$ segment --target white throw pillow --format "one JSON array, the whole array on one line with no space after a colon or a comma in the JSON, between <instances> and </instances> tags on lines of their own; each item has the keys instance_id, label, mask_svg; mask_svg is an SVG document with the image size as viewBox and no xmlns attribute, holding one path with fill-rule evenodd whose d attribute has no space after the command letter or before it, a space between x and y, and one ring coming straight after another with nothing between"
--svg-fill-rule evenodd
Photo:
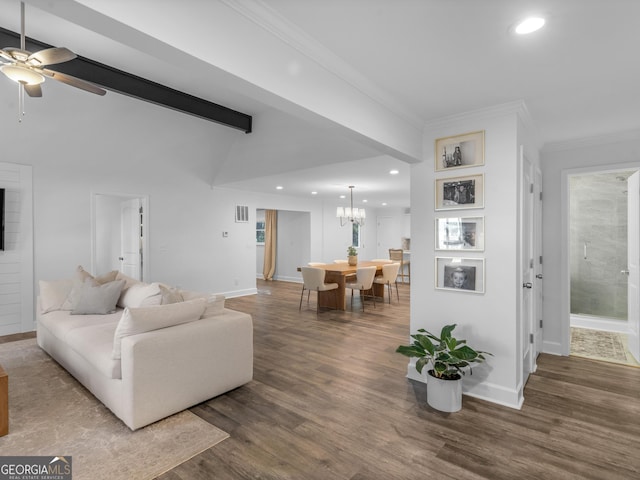
<instances>
[{"instance_id":1,"label":"white throw pillow","mask_svg":"<svg viewBox=\"0 0 640 480\"><path fill-rule=\"evenodd\" d=\"M90 279L87 279L78 292L78 298L71 312L72 315L96 314L107 314L115 312L116 308L116 303L119 297L124 284L122 280L110 282L102 285L95 285L91 283Z\"/></svg>"},{"instance_id":2,"label":"white throw pillow","mask_svg":"<svg viewBox=\"0 0 640 480\"><path fill-rule=\"evenodd\" d=\"M198 320L204 311L206 301L203 299L195 299L190 301L171 304L136 308L127 308L125 309L114 334L114 341L112 357L116 361L121 358L121 341L124 337L168 327Z\"/></svg>"},{"instance_id":3,"label":"white throw pillow","mask_svg":"<svg viewBox=\"0 0 640 480\"><path fill-rule=\"evenodd\" d=\"M158 283L147 284L145 283L135 283L121 293L121 294L117 304L123 308L136 308L144 306L159 305L162 299L160 288Z\"/></svg>"},{"instance_id":4,"label":"white throw pillow","mask_svg":"<svg viewBox=\"0 0 640 480\"><path fill-rule=\"evenodd\" d=\"M41 311L44 314L48 313L52 311L61 310L73 287L73 279L63 279L65 280L47 281L39 280L40 303Z\"/></svg>"},{"instance_id":5,"label":"white throw pillow","mask_svg":"<svg viewBox=\"0 0 640 480\"><path fill-rule=\"evenodd\" d=\"M125 281L125 285L122 292L121 296L117 304L118 306L124 308L122 301L124 295L129 288L134 285L144 283L126 275L121 272L117 272L116 279Z\"/></svg>"}]
</instances>

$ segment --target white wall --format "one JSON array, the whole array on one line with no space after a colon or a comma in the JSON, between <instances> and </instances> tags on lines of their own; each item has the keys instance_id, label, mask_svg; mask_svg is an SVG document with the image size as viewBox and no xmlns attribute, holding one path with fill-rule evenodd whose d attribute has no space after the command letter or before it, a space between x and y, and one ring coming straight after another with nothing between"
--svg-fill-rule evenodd
<instances>
[{"instance_id":1,"label":"white wall","mask_svg":"<svg viewBox=\"0 0 640 480\"><path fill-rule=\"evenodd\" d=\"M543 175L543 225L544 279L543 283L544 303L544 352L569 355L569 299L568 213L567 174L622 168L640 168L640 130L620 134L546 145L542 153L541 160Z\"/></svg>"},{"instance_id":2,"label":"white wall","mask_svg":"<svg viewBox=\"0 0 640 480\"><path fill-rule=\"evenodd\" d=\"M518 334L519 309L518 300L521 283L518 277L519 252L518 245L519 199L518 133L521 105L515 104L444 120L440 125L431 125L425 132L424 144L425 162L411 167L411 248L412 254L411 303L411 332L423 327L437 334L445 324L457 323L454 335L467 339L472 347L493 353L486 365L476 367L472 376L467 375L464 380L464 393L513 407L520 407L522 399L521 351ZM485 259L485 294L480 294L439 290L435 290L434 257L449 255L434 250L434 217L450 215L451 211L434 211L434 179L444 177L469 175L483 172L485 176L485 209L455 210L456 215L481 215L485 217L485 251L451 255ZM479 130L485 130L485 166L467 168L453 172L434 172L433 146L436 138L460 134ZM408 375L419 380L413 365L409 364Z\"/></svg>"}]
</instances>

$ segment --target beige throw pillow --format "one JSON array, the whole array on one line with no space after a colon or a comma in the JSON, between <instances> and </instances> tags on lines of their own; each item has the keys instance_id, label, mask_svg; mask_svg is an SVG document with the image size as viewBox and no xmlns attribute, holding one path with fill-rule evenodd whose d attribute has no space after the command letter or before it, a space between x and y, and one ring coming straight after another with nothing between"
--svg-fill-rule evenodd
<instances>
[{"instance_id":1,"label":"beige throw pillow","mask_svg":"<svg viewBox=\"0 0 640 480\"><path fill-rule=\"evenodd\" d=\"M45 314L51 312L51 311L62 310L65 303L73 287L73 281L70 279L63 279L65 280L47 281L39 280L39 290L41 313Z\"/></svg>"},{"instance_id":2,"label":"beige throw pillow","mask_svg":"<svg viewBox=\"0 0 640 480\"><path fill-rule=\"evenodd\" d=\"M123 280L110 282L102 285L94 285L88 278L77 292L78 297L71 312L72 315L79 315L98 314L102 315L112 313L116 311L116 303L119 297L124 284Z\"/></svg>"},{"instance_id":3,"label":"beige throw pillow","mask_svg":"<svg viewBox=\"0 0 640 480\"><path fill-rule=\"evenodd\" d=\"M125 309L114 334L114 340L112 357L115 361L121 358L121 342L124 337L190 322L198 320L204 311L206 303L204 299L194 299L194 300L166 305L161 305L137 308L127 308Z\"/></svg>"}]
</instances>

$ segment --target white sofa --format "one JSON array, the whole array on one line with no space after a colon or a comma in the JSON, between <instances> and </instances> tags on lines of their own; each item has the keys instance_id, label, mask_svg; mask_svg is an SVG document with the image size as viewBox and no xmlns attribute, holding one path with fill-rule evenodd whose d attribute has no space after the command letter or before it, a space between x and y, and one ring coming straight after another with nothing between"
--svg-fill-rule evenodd
<instances>
[{"instance_id":1,"label":"white sofa","mask_svg":"<svg viewBox=\"0 0 640 480\"><path fill-rule=\"evenodd\" d=\"M125 279L126 287L119 295L118 303L130 303L123 309L116 306L115 313L97 314L78 314L68 300L80 288L87 288L74 281L40 282L37 318L37 344L68 371L130 428L134 430L240 386L253 379L253 357L252 320L250 315L224 308L224 297L174 290L172 303L163 304L166 297L148 294L161 288L158 284L137 284L129 279Z\"/></svg>"}]
</instances>

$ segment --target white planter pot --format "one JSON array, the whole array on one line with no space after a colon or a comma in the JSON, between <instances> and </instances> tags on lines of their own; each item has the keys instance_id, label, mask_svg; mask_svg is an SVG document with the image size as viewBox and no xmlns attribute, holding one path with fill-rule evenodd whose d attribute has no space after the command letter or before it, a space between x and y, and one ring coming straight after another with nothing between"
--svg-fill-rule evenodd
<instances>
[{"instance_id":1,"label":"white planter pot","mask_svg":"<svg viewBox=\"0 0 640 480\"><path fill-rule=\"evenodd\" d=\"M427 403L433 408L443 412L456 412L462 409L462 379L454 380L444 380L433 376L429 373L427 377Z\"/></svg>"}]
</instances>

